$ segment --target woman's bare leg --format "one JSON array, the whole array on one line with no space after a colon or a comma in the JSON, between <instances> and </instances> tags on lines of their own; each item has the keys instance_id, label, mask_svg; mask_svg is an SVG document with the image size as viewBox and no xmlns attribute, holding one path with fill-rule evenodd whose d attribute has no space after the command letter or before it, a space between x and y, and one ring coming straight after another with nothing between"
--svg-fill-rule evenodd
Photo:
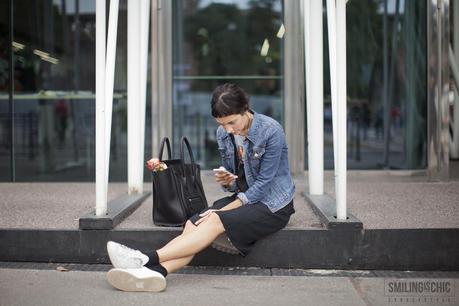
<instances>
[{"instance_id":1,"label":"woman's bare leg","mask_svg":"<svg viewBox=\"0 0 459 306\"><path fill-rule=\"evenodd\" d=\"M157 251L159 260L163 266L168 261L179 259L187 258L191 257L208 246L221 234L225 231L220 219L218 215L214 213L211 213L208 218L191 231L185 235L182 235L173 240L175 241L167 245ZM168 265L172 270L178 266L178 261L176 266ZM186 261L183 259L182 263Z\"/></svg>"},{"instance_id":2,"label":"woman's bare leg","mask_svg":"<svg viewBox=\"0 0 459 306\"><path fill-rule=\"evenodd\" d=\"M181 234L170 241L165 245L162 248L169 246L173 244L178 240L185 236L197 228L192 222L188 220L186 223L184 228Z\"/></svg>"},{"instance_id":3,"label":"woman's bare leg","mask_svg":"<svg viewBox=\"0 0 459 306\"><path fill-rule=\"evenodd\" d=\"M169 273L174 272L185 266L190 263L194 256L192 255L190 256L184 257L167 261L162 262L161 264L168 272ZM183 237L189 234L197 228L191 221L187 221L185 225L185 227L181 235L178 236L172 240L162 248L170 246L169 247Z\"/></svg>"}]
</instances>

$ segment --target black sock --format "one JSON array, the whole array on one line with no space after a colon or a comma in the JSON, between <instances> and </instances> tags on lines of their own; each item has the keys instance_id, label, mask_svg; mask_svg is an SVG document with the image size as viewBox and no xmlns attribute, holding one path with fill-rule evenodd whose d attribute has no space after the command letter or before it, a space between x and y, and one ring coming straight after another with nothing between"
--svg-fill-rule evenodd
<instances>
[{"instance_id":1,"label":"black sock","mask_svg":"<svg viewBox=\"0 0 459 306\"><path fill-rule=\"evenodd\" d=\"M169 274L168 273L167 269L162 266L161 264L159 264L152 266L148 266L148 268L155 271L160 273L161 274L165 277Z\"/></svg>"},{"instance_id":2,"label":"black sock","mask_svg":"<svg viewBox=\"0 0 459 306\"><path fill-rule=\"evenodd\" d=\"M159 264L159 259L158 255L156 251L152 251L154 252L145 252L145 254L149 257L149 261L148 262L145 266L147 267L154 266L158 264Z\"/></svg>"}]
</instances>

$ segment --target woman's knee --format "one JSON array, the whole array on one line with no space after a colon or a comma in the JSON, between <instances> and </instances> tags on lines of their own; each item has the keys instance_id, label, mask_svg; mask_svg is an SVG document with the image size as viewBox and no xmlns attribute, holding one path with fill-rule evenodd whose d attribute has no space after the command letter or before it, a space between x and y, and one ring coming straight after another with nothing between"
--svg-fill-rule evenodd
<instances>
[{"instance_id":1,"label":"woman's knee","mask_svg":"<svg viewBox=\"0 0 459 306\"><path fill-rule=\"evenodd\" d=\"M183 233L187 233L194 230L197 227L189 220L186 221L182 234Z\"/></svg>"},{"instance_id":2,"label":"woman's knee","mask_svg":"<svg viewBox=\"0 0 459 306\"><path fill-rule=\"evenodd\" d=\"M213 212L209 215L207 222L206 222L208 225L213 227L220 232L224 232L224 228L220 218L219 215Z\"/></svg>"}]
</instances>

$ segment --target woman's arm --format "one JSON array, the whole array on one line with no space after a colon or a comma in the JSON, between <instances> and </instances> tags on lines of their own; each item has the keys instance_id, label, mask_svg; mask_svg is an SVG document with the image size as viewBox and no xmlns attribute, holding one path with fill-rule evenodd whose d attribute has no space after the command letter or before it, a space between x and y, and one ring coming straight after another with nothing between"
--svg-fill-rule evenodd
<instances>
[{"instance_id":1,"label":"woman's arm","mask_svg":"<svg viewBox=\"0 0 459 306\"><path fill-rule=\"evenodd\" d=\"M226 211L234 209L239 207L242 206L242 203L240 199L238 198L236 199L227 205L220 209L220 211Z\"/></svg>"},{"instance_id":2,"label":"woman's arm","mask_svg":"<svg viewBox=\"0 0 459 306\"><path fill-rule=\"evenodd\" d=\"M282 129L278 127L269 138L266 145L265 152L262 157L259 174L253 185L244 192L238 193L238 198L241 200L242 204L252 204L261 200L265 195L269 187L269 184L277 173L280 164L280 160L285 139L285 137Z\"/></svg>"},{"instance_id":3,"label":"woman's arm","mask_svg":"<svg viewBox=\"0 0 459 306\"><path fill-rule=\"evenodd\" d=\"M242 203L240 199L237 199L220 209L210 209L201 214L200 215L201 219L197 220L195 224L196 226L198 225L206 219L212 212L217 211L226 211L238 208L238 207L242 206Z\"/></svg>"}]
</instances>

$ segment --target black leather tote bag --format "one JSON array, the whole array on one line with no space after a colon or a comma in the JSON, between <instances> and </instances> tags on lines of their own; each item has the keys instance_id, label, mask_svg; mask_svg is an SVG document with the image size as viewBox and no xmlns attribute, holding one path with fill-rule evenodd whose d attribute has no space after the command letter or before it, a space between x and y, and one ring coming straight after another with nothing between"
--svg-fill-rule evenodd
<instances>
[{"instance_id":1,"label":"black leather tote bag","mask_svg":"<svg viewBox=\"0 0 459 306\"><path fill-rule=\"evenodd\" d=\"M200 166L195 163L191 147L186 137L181 137L180 148L180 159L172 159L170 143L168 138L164 137L161 142L159 152L159 159L167 165L167 169L156 172L152 171L153 191L153 221L155 225L162 226L181 226L193 215L208 207L207 202L204 192L200 175ZM162 157L165 143L167 146L169 160L162 160ZM185 144L190 158L190 163L185 163Z\"/></svg>"}]
</instances>

